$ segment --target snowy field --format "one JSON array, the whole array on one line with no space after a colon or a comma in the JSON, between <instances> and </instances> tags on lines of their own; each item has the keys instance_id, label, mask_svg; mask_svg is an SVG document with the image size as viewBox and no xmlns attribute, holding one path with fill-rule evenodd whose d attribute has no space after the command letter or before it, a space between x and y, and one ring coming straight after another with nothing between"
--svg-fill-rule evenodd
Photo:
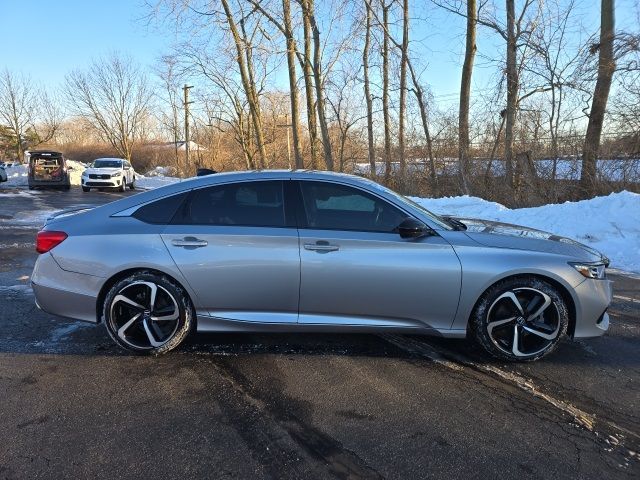
<instances>
[{"instance_id":1,"label":"snowy field","mask_svg":"<svg viewBox=\"0 0 640 480\"><path fill-rule=\"evenodd\" d=\"M527 226L572 238L600 250L611 259L611 267L624 271L640 273L640 195L626 191L577 202L566 202L562 204L551 204L532 208L510 209L498 203L488 201L475 197L463 196L432 199L415 197L413 199L435 213L471 218L480 218ZM169 175L174 172L168 167L158 167L143 176L139 174L136 183L139 188L152 189L180 181L180 179ZM27 186L26 167L21 165L7 169L8 182L0 185ZM85 167L79 162L70 161L72 185L79 185L81 174Z\"/></svg>"},{"instance_id":2,"label":"snowy field","mask_svg":"<svg viewBox=\"0 0 640 480\"><path fill-rule=\"evenodd\" d=\"M631 183L640 183L640 159L602 159L597 161L598 178L602 181L613 181ZM576 180L580 179L582 163L580 159L572 158L561 158L557 159L550 159L534 160L537 176L541 179ZM436 175L453 176L458 175L458 159L446 158L436 160ZM418 160L407 164L407 173L420 173L429 176L429 163L425 160ZM492 160L490 170L491 176L505 176L505 163L501 160ZM368 175L371 169L369 163L357 163L354 168L355 173L361 175ZM477 170L484 172L488 166L488 162L484 160L473 160L474 165ZM385 170L385 162L376 162L377 176L383 175ZM391 169L394 173L399 172L399 162L392 162Z\"/></svg>"}]
</instances>

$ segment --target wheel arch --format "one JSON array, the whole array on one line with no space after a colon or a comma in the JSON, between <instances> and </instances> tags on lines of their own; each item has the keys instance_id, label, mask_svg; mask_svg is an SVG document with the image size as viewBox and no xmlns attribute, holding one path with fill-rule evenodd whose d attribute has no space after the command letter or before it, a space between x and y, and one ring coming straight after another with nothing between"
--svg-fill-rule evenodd
<instances>
[{"instance_id":1,"label":"wheel arch","mask_svg":"<svg viewBox=\"0 0 640 480\"><path fill-rule=\"evenodd\" d=\"M576 322L576 307L575 300L569 291L569 287L558 280L550 276L538 273L519 273L506 276L496 279L483 290L474 303L473 307L470 312L467 321L467 332L470 327L472 317L479 303L487 291L497 284L501 282L517 279L528 279L535 278L546 282L552 285L562 297L566 304L569 312L567 331L567 335L573 339Z\"/></svg>"},{"instance_id":2,"label":"wheel arch","mask_svg":"<svg viewBox=\"0 0 640 480\"><path fill-rule=\"evenodd\" d=\"M104 305L103 305L109 291L116 283L129 276L136 273L148 272L149 273L167 277L173 282L175 282L186 294L192 309L194 326L197 327L197 317L193 299L185 285L172 275L166 272L153 268L136 267L123 270L113 275L105 281L101 288L96 300L96 313L97 323L102 323L102 316Z\"/></svg>"}]
</instances>

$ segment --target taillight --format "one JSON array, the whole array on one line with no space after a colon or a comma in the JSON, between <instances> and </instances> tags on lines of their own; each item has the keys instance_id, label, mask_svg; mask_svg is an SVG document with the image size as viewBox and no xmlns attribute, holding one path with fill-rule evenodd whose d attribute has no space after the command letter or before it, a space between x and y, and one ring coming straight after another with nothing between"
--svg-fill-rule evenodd
<instances>
[{"instance_id":1,"label":"taillight","mask_svg":"<svg viewBox=\"0 0 640 480\"><path fill-rule=\"evenodd\" d=\"M39 253L45 253L49 251L58 245L65 240L68 236L65 232L57 231L38 231L36 239L36 251Z\"/></svg>"}]
</instances>

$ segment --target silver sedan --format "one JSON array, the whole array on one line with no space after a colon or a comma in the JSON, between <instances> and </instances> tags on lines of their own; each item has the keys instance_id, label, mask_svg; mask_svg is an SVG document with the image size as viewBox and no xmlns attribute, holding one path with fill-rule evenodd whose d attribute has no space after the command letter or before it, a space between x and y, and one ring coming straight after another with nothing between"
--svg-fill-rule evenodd
<instances>
[{"instance_id":1,"label":"silver sedan","mask_svg":"<svg viewBox=\"0 0 640 480\"><path fill-rule=\"evenodd\" d=\"M564 335L576 338L601 336L608 328L607 308L613 295L604 270L609 260L596 251L574 241L535 230L480 220L439 217L408 199L369 180L349 175L304 171L232 172L191 179L88 210L68 211L49 219L37 237L38 258L31 279L38 306L49 313L104 325L116 343L135 352L159 354L176 348L191 331L402 332L460 338L470 336L492 356L510 360L536 360L552 351Z\"/></svg>"}]
</instances>

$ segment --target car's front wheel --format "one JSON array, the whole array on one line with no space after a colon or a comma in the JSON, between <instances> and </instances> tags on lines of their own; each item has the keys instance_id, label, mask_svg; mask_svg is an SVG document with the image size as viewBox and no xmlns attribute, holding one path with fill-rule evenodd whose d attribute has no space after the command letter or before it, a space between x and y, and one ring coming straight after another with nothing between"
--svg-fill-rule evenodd
<instances>
[{"instance_id":1,"label":"car's front wheel","mask_svg":"<svg viewBox=\"0 0 640 480\"><path fill-rule=\"evenodd\" d=\"M116 283L109 291L105 300L103 312L105 324L109 334L117 344L124 348L140 353L155 354L165 353L177 347L189 333L193 322L193 315L190 301L186 292L172 280L165 276L150 272L138 272Z\"/></svg>"},{"instance_id":2,"label":"car's front wheel","mask_svg":"<svg viewBox=\"0 0 640 480\"><path fill-rule=\"evenodd\" d=\"M476 306L470 320L470 329L474 339L487 352L500 359L515 361L531 361L539 359L553 351L562 337L566 334L569 314L565 300L555 287L544 280L534 277L508 279L494 285L485 292Z\"/></svg>"}]
</instances>

